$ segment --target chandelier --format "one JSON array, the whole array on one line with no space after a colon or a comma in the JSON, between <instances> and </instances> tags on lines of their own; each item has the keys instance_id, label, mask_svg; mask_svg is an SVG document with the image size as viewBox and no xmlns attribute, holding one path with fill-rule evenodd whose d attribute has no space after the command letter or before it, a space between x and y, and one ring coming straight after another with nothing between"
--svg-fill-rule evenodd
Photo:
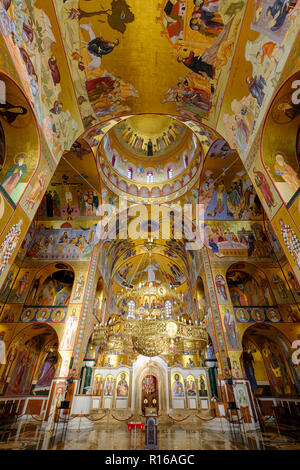
<instances>
[{"instance_id":1,"label":"chandelier","mask_svg":"<svg viewBox=\"0 0 300 470\"><path fill-rule=\"evenodd\" d=\"M184 308L184 294L173 290L167 282L163 284L156 282L154 271L151 271L152 265L152 254L155 243L150 235L148 239L143 243L148 253L148 279L142 280L133 288L122 290L118 295L117 306L127 304L131 301L135 301L135 305L139 305L139 300L147 297L172 299L172 311L173 317L165 312L165 308L149 305L145 308L141 307L137 309L136 314L128 314L126 320L113 314L106 325L98 325L95 329L92 340L93 344L100 346L107 344L109 349L115 342L120 343L120 337L116 338L116 325L122 325L122 338L131 342L133 351L147 357L153 357L174 352L174 345L180 343L189 342L191 349L199 350L205 349L208 343L208 337L206 331L203 326L196 324L192 324L191 320L183 319L184 315L180 317L179 312L180 307ZM173 314L176 314L176 321Z\"/></svg>"},{"instance_id":2,"label":"chandelier","mask_svg":"<svg viewBox=\"0 0 300 470\"><path fill-rule=\"evenodd\" d=\"M196 325L188 324L182 321L170 319L145 317L147 318L140 319L116 320L115 322L105 326L98 325L95 329L93 334L92 343L96 346L102 346L106 340L114 337L115 326L117 322L122 322L123 326L123 336L131 339L133 347L139 354L148 357L153 357L163 354L167 354L170 350L170 346L176 341L188 341L195 345L195 349L206 349L208 342L208 336L205 328L201 325Z\"/></svg>"}]
</instances>

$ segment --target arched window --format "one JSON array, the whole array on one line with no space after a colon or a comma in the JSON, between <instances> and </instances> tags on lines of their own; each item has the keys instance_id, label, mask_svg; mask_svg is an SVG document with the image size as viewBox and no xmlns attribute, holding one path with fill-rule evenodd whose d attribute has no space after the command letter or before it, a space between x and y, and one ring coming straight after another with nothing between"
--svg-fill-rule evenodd
<instances>
[{"instance_id":1,"label":"arched window","mask_svg":"<svg viewBox=\"0 0 300 470\"><path fill-rule=\"evenodd\" d=\"M132 179L133 177L133 172L132 167L128 167L128 174L127 172L128 176L128 179Z\"/></svg>"},{"instance_id":2,"label":"arched window","mask_svg":"<svg viewBox=\"0 0 300 470\"><path fill-rule=\"evenodd\" d=\"M166 300L168 301L165 301L165 314L166 318L170 318L172 314L172 302L170 300Z\"/></svg>"},{"instance_id":3,"label":"arched window","mask_svg":"<svg viewBox=\"0 0 300 470\"><path fill-rule=\"evenodd\" d=\"M172 167L168 167L167 174L168 172L168 179L172 179L173 177L173 171Z\"/></svg>"},{"instance_id":4,"label":"arched window","mask_svg":"<svg viewBox=\"0 0 300 470\"><path fill-rule=\"evenodd\" d=\"M153 173L152 171L147 171L147 184L148 182L150 184L154 182Z\"/></svg>"},{"instance_id":5,"label":"arched window","mask_svg":"<svg viewBox=\"0 0 300 470\"><path fill-rule=\"evenodd\" d=\"M134 320L135 316L135 301L133 300L129 300L128 305L128 314L127 318L133 318Z\"/></svg>"}]
</instances>

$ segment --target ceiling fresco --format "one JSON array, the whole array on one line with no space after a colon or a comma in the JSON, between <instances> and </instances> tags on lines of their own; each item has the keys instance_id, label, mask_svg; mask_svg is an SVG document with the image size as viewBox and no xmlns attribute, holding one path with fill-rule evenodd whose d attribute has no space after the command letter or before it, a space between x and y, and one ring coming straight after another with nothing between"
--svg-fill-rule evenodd
<instances>
[{"instance_id":1,"label":"ceiling fresco","mask_svg":"<svg viewBox=\"0 0 300 470\"><path fill-rule=\"evenodd\" d=\"M220 105L224 91L225 79L231 62L246 2L200 1L152 1L147 3L147 8L137 0L103 0L101 6L97 0L66 0L63 4L57 0L56 6L69 62L76 90L80 98L81 111L84 115L86 124L91 124L97 118L110 117L118 115L143 112L178 113L188 116L207 117L211 108ZM90 102L92 109L87 107Z\"/></svg>"},{"instance_id":2,"label":"ceiling fresco","mask_svg":"<svg viewBox=\"0 0 300 470\"><path fill-rule=\"evenodd\" d=\"M129 118L113 128L116 137L125 148L128 151L143 157L148 157L159 156L168 152L175 152L177 148L187 133L187 128L180 123L169 116L157 115L147 115L143 114Z\"/></svg>"},{"instance_id":3,"label":"ceiling fresco","mask_svg":"<svg viewBox=\"0 0 300 470\"><path fill-rule=\"evenodd\" d=\"M109 205L107 217L113 216L117 210L119 196L129 195L129 204L188 204L202 203L211 243L238 243L237 249L247 251L245 240L240 240L239 230L261 221L264 215L258 196L263 195L273 217L280 208L282 195L285 203L289 202L299 181L297 171L297 142L292 149L283 142L285 149L276 148L275 138L266 124L264 137L265 159L250 170L244 167L255 136L263 122L275 89L280 82L288 56L293 48L299 28L299 0L276 1L272 0L149 0L146 5L139 0L0 0L0 27L7 50L16 65L20 81L36 116L37 131L46 139L56 164L60 161L56 172L39 168L21 208L33 211L44 197L38 213L40 219L72 224L84 226L88 218L99 218L101 202ZM6 120L2 115L0 131L2 175L7 174L18 161L17 155L4 160L7 143ZM30 149L24 150L33 158L21 161L24 191L39 159L33 142ZM289 103L281 107L285 116L297 113L288 125L294 134L298 123L298 112ZM237 222L240 227L232 230L233 234L224 232L215 240L218 222ZM283 155L283 160L270 161L275 151ZM273 108L267 118L277 123ZM16 104L21 110L26 104L20 98ZM274 182L279 194L273 194L270 185ZM28 106L27 116L18 116L19 123L31 114ZM13 194L12 201L18 204L19 194ZM44 179L53 177L48 189ZM284 90L278 94L277 101L286 95Z\"/></svg>"},{"instance_id":4,"label":"ceiling fresco","mask_svg":"<svg viewBox=\"0 0 300 470\"><path fill-rule=\"evenodd\" d=\"M296 197L300 186L299 147L297 147L297 136L299 136L300 120L300 103L296 104L292 97L294 92L293 83L300 79L300 71L290 78L280 90L275 98L269 111L264 130L262 152L264 164L276 187L287 204L291 198Z\"/></svg>"}]
</instances>

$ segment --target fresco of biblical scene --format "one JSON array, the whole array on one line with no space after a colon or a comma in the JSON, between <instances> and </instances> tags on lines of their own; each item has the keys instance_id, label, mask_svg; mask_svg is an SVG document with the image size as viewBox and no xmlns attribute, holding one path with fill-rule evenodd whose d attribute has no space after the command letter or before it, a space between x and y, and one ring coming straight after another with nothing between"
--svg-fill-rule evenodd
<instances>
[{"instance_id":1,"label":"fresco of biblical scene","mask_svg":"<svg viewBox=\"0 0 300 470\"><path fill-rule=\"evenodd\" d=\"M170 0L165 0L161 6L160 18L156 19L163 25L163 34L167 36L173 46L176 50L177 62L185 67L176 84L167 90L162 103L173 102L177 104L177 112L186 117L201 118L206 116L211 109L214 98L220 100L224 90L219 80L219 95L215 97L217 77L226 70L232 56L244 2L237 2L221 10L222 5L218 0L210 1L197 0L189 2Z\"/></svg>"},{"instance_id":2,"label":"fresco of biblical scene","mask_svg":"<svg viewBox=\"0 0 300 470\"><path fill-rule=\"evenodd\" d=\"M37 119L45 134L52 151L56 156L62 149L69 148L74 140L76 133L81 131L81 121L73 89L69 85L70 75L64 54L59 53L59 49L64 49L61 39L52 2L47 0L43 4L43 8L39 8L30 2L5 2L2 12L3 18L1 25L1 30L9 50L13 57L24 87L26 94L34 105L34 109Z\"/></svg>"},{"instance_id":3,"label":"fresco of biblical scene","mask_svg":"<svg viewBox=\"0 0 300 470\"><path fill-rule=\"evenodd\" d=\"M46 325L43 325L37 330L30 328L23 329L13 340L7 352L7 366L0 378L1 390L6 392L8 396L14 395L21 396L33 394L47 395L57 366L57 338L56 334L52 328ZM35 385L32 384L35 380Z\"/></svg>"},{"instance_id":4,"label":"fresco of biblical scene","mask_svg":"<svg viewBox=\"0 0 300 470\"><path fill-rule=\"evenodd\" d=\"M200 186L199 198L199 202L204 205L205 215L205 220L258 220L262 218L262 207L251 180L246 172L238 155L223 138L220 137L214 141L209 150L203 167L204 177ZM223 172L217 168L221 161Z\"/></svg>"},{"instance_id":5,"label":"fresco of biblical scene","mask_svg":"<svg viewBox=\"0 0 300 470\"><path fill-rule=\"evenodd\" d=\"M34 338L25 343L23 350L19 352L11 377L7 392L8 395L13 394L13 395L26 394L30 393L32 378L33 380L34 369L36 365L38 358L39 352L37 349L37 345L38 339Z\"/></svg>"},{"instance_id":6,"label":"fresco of biblical scene","mask_svg":"<svg viewBox=\"0 0 300 470\"><path fill-rule=\"evenodd\" d=\"M249 328L244 336L244 341L246 348L249 343L249 334L251 330L255 333L252 340L256 350L254 354L255 360L252 364L254 378L257 374L255 362L259 355L264 366L267 380L271 390L272 396L278 396L285 397L292 396L296 397L300 389L299 372L293 363L292 358L293 350L291 344L279 330L269 325L264 325L264 331L260 332L256 326Z\"/></svg>"},{"instance_id":7,"label":"fresco of biblical scene","mask_svg":"<svg viewBox=\"0 0 300 470\"><path fill-rule=\"evenodd\" d=\"M42 227L37 231L27 253L28 258L51 259L56 258L63 259L83 259L89 257L95 245L99 240L99 225L95 225L90 228L80 230L67 227L62 229L45 229Z\"/></svg>"},{"instance_id":8,"label":"fresco of biblical scene","mask_svg":"<svg viewBox=\"0 0 300 470\"><path fill-rule=\"evenodd\" d=\"M152 255L151 264L149 264L149 257L146 250L144 254L135 257L135 263L127 261L118 269L114 277L114 281L119 285L128 287L138 282L138 280L146 276L147 282L154 283L158 286L162 285L166 280L174 286L181 286L186 280L186 275L183 271L183 268L172 262L171 263L164 257L159 254ZM136 260L140 261L139 267L137 270Z\"/></svg>"},{"instance_id":9,"label":"fresco of biblical scene","mask_svg":"<svg viewBox=\"0 0 300 470\"><path fill-rule=\"evenodd\" d=\"M0 74L0 79L5 83L6 91L6 103L0 105L0 113L2 152L5 144L5 158L2 158L0 165L0 190L13 207L17 204L37 166L39 161L39 140L37 128L34 116L31 107L21 91L7 76ZM29 141L28 135L31 136Z\"/></svg>"},{"instance_id":10,"label":"fresco of biblical scene","mask_svg":"<svg viewBox=\"0 0 300 470\"><path fill-rule=\"evenodd\" d=\"M112 397L114 392L114 379L112 375L108 375L105 380L104 391L104 397Z\"/></svg>"},{"instance_id":11,"label":"fresco of biblical scene","mask_svg":"<svg viewBox=\"0 0 300 470\"><path fill-rule=\"evenodd\" d=\"M51 218L69 220L80 217L99 216L101 197L98 191L99 185L99 180L95 160L90 148L84 139L79 139L73 145L69 152L65 152L64 157L58 166L38 209L38 219ZM76 164L76 173L74 170L74 164Z\"/></svg>"},{"instance_id":12,"label":"fresco of biblical scene","mask_svg":"<svg viewBox=\"0 0 300 470\"><path fill-rule=\"evenodd\" d=\"M85 280L85 276L84 273L80 272L79 274L78 272L74 285L74 291L72 297L72 302L79 303L82 301L82 297L84 293Z\"/></svg>"},{"instance_id":13,"label":"fresco of biblical scene","mask_svg":"<svg viewBox=\"0 0 300 470\"><path fill-rule=\"evenodd\" d=\"M183 378L181 374L177 372L176 372L172 374L172 397L175 398L182 398L185 396L184 387L184 383Z\"/></svg>"},{"instance_id":14,"label":"fresco of biblical scene","mask_svg":"<svg viewBox=\"0 0 300 470\"><path fill-rule=\"evenodd\" d=\"M232 303L235 306L272 306L277 304L274 295L273 290L268 280L262 271L258 270L256 266L246 263L238 263L230 268L227 273L227 281Z\"/></svg>"},{"instance_id":15,"label":"fresco of biblical scene","mask_svg":"<svg viewBox=\"0 0 300 470\"><path fill-rule=\"evenodd\" d=\"M120 78L120 76L112 71L116 68L112 65L117 62L126 45L126 40L122 36L126 34L127 27L135 21L135 16L126 0L104 0L103 5L94 4L94 9L88 12L80 7L76 13L79 23L79 40L74 41L72 45L72 59L78 62L78 66L85 74L85 84L89 99L95 114L98 118L124 114L130 111L132 101L140 95L133 85ZM101 28L98 27L101 21Z\"/></svg>"},{"instance_id":16,"label":"fresco of biblical scene","mask_svg":"<svg viewBox=\"0 0 300 470\"><path fill-rule=\"evenodd\" d=\"M74 279L73 271L64 269L60 270L56 270L55 266L51 265L48 269L44 269L37 274L32 282L28 291L28 295L26 299L26 305L35 306L65 306L69 303L73 285Z\"/></svg>"},{"instance_id":17,"label":"fresco of biblical scene","mask_svg":"<svg viewBox=\"0 0 300 470\"><path fill-rule=\"evenodd\" d=\"M202 373L198 378L198 389L199 397L207 397L208 395L207 382L206 378Z\"/></svg>"},{"instance_id":18,"label":"fresco of biblical scene","mask_svg":"<svg viewBox=\"0 0 300 470\"><path fill-rule=\"evenodd\" d=\"M244 160L249 149L256 131L259 127L263 118L267 106L278 81L291 47L298 31L299 25L297 15L298 11L294 7L297 1L258 0L254 3L247 2L247 12L244 18L243 29L246 34L247 42L239 41L236 47L229 78L231 85L225 92L220 117L220 131L226 136L231 147L236 149ZM285 18L289 9L289 19ZM278 21L277 28L274 24ZM268 86L271 82L272 87ZM253 17L251 22L251 13Z\"/></svg>"},{"instance_id":19,"label":"fresco of biblical scene","mask_svg":"<svg viewBox=\"0 0 300 470\"><path fill-rule=\"evenodd\" d=\"M295 394L295 386L291 377L291 371L286 358L283 352L274 341L270 341L269 339L265 339L265 340L261 346L262 348L262 356L264 363L269 379L271 387L275 394L275 396L287 396Z\"/></svg>"},{"instance_id":20,"label":"fresco of biblical scene","mask_svg":"<svg viewBox=\"0 0 300 470\"><path fill-rule=\"evenodd\" d=\"M47 186L47 184L49 177L49 173L48 169L43 169L37 173L36 177L36 181L34 182L32 186L30 184L24 195L25 201L23 205L26 212L32 213L37 204L40 202L41 196L44 190Z\"/></svg>"},{"instance_id":21,"label":"fresco of biblical scene","mask_svg":"<svg viewBox=\"0 0 300 470\"><path fill-rule=\"evenodd\" d=\"M277 94L267 115L263 136L262 154L261 155L266 168L282 198L286 204L294 200L300 192L299 153L296 152L298 131L300 123L300 104L295 104L297 101L297 93L293 84L300 80L300 72L298 72L287 80Z\"/></svg>"},{"instance_id":22,"label":"fresco of biblical scene","mask_svg":"<svg viewBox=\"0 0 300 470\"><path fill-rule=\"evenodd\" d=\"M220 258L224 257L267 258L274 252L265 232L262 224L258 223L251 223L246 221L242 223L222 223L222 226L214 222L205 222L202 226L204 233L204 243L210 250L212 254Z\"/></svg>"},{"instance_id":23,"label":"fresco of biblical scene","mask_svg":"<svg viewBox=\"0 0 300 470\"><path fill-rule=\"evenodd\" d=\"M227 302L228 300L228 296L226 286L226 282L224 278L221 274L217 274L215 277L215 283L218 295L220 302Z\"/></svg>"}]
</instances>

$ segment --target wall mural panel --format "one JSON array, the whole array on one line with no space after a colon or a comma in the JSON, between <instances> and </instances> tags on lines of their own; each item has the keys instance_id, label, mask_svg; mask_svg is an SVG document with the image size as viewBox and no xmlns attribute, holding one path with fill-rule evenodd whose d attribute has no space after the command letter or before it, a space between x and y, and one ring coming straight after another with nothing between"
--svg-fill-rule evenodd
<instances>
[{"instance_id":1,"label":"wall mural panel","mask_svg":"<svg viewBox=\"0 0 300 470\"><path fill-rule=\"evenodd\" d=\"M296 2L285 2L281 12L281 3L270 0L260 2L247 2L247 13L243 28L246 33L241 36L236 48L231 70L229 77L230 85L226 90L218 124L218 129L227 139L231 147L237 149L244 160L258 128L263 118L274 89L279 80L289 53L292 48L299 29L299 23L300 19L298 13L299 5L295 6Z\"/></svg>"},{"instance_id":2,"label":"wall mural panel","mask_svg":"<svg viewBox=\"0 0 300 470\"><path fill-rule=\"evenodd\" d=\"M22 0L17 2L6 2L1 8L1 23L0 28L8 48L16 64L26 93L34 107L38 121L46 136L52 151L56 156L71 145L75 138L82 129L81 120L73 89L70 85L71 78L64 54L59 54L63 47L52 1L38 1Z\"/></svg>"},{"instance_id":3,"label":"wall mural panel","mask_svg":"<svg viewBox=\"0 0 300 470\"><path fill-rule=\"evenodd\" d=\"M4 159L1 166L0 181L0 190L14 208L15 207L37 167L40 157L39 138L37 126L33 112L28 101L16 84L5 75L0 74L0 80L4 81L6 92L6 103L1 105L0 114L0 118L5 139L6 150ZM30 140L27 136L31 136Z\"/></svg>"},{"instance_id":4,"label":"wall mural panel","mask_svg":"<svg viewBox=\"0 0 300 470\"><path fill-rule=\"evenodd\" d=\"M260 222L253 223L248 221L240 222L222 222L222 225L216 222L206 221L208 222L203 223L202 228L204 231L204 243L210 251L211 255L218 258L227 257L232 257L269 258L272 254L272 247L270 244L264 229L264 225Z\"/></svg>"},{"instance_id":5,"label":"wall mural panel","mask_svg":"<svg viewBox=\"0 0 300 470\"><path fill-rule=\"evenodd\" d=\"M94 225L89 229L81 229L65 228L54 230L43 228L42 227L36 232L35 237L27 253L28 258L49 259L88 259L95 244L99 241L98 226Z\"/></svg>"}]
</instances>

